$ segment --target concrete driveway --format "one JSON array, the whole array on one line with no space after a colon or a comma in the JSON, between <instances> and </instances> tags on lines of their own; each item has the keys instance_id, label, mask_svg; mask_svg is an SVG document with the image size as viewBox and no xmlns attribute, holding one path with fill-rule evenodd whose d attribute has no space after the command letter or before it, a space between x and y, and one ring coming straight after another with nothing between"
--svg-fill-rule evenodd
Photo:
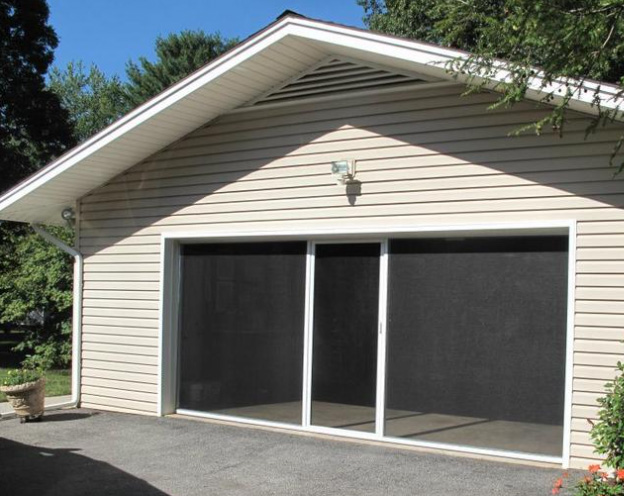
<instances>
[{"instance_id":1,"label":"concrete driveway","mask_svg":"<svg viewBox=\"0 0 624 496\"><path fill-rule=\"evenodd\" d=\"M319 438L176 418L159 418L80 410L47 412L44 422L20 425L18 420L0 420L0 493L9 495L68 496L130 495L134 496L249 495L446 495L519 495L526 496L550 494L551 483L561 474L560 470L477 460L353 442Z\"/></svg>"}]
</instances>

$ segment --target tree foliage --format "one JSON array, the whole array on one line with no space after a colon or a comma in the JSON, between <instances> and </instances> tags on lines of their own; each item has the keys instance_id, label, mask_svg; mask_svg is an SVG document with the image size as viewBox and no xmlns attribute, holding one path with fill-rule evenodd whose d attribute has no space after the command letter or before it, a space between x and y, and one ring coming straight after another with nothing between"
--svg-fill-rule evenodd
<instances>
[{"instance_id":1,"label":"tree foliage","mask_svg":"<svg viewBox=\"0 0 624 496\"><path fill-rule=\"evenodd\" d=\"M54 158L75 143L71 122L57 95L46 87L44 78L53 59L53 51L57 44L56 34L48 22L49 10L45 0L0 0L0 190L7 189ZM23 351L38 354L47 361L44 366L57 365L68 359L70 345L66 337L71 305L71 259L41 239L25 226L12 223L1 223L0 228L0 323L15 324L31 321L40 324L33 327L19 347Z\"/></svg>"},{"instance_id":2,"label":"tree foliage","mask_svg":"<svg viewBox=\"0 0 624 496\"><path fill-rule=\"evenodd\" d=\"M237 39L223 39L220 34L206 34L203 30L195 31L186 30L176 34L171 34L164 38L159 36L156 41L156 62L151 62L145 57L140 57L138 63L130 61L127 65L126 71L129 80L126 89L128 105L132 108L141 104L228 50L238 43Z\"/></svg>"},{"instance_id":3,"label":"tree foliage","mask_svg":"<svg viewBox=\"0 0 624 496\"><path fill-rule=\"evenodd\" d=\"M54 31L48 23L49 10L45 0L0 0L0 191L4 191L28 175L73 144L70 124L57 96L46 88L44 77L53 59L53 50L57 45L58 41Z\"/></svg>"},{"instance_id":4,"label":"tree foliage","mask_svg":"<svg viewBox=\"0 0 624 496\"><path fill-rule=\"evenodd\" d=\"M552 112L532 126L539 133L545 125L551 125L563 132L570 101L579 85L592 96L599 113L587 130L591 132L613 120L621 114L621 108L606 108L599 98L600 85L594 89L582 85L590 80L604 81L618 86L618 97L622 96L624 85L624 2L619 0L357 0L365 11L365 21L372 30L408 37L469 51L469 56L453 61L447 68L455 75L466 75L474 91L488 85L501 93L496 106L512 105L524 99L531 82L537 82L543 89L555 81L561 83L556 91L545 91L540 101L552 105ZM501 58L510 74L504 82L496 82L494 76L501 67ZM612 160L619 151L622 144L621 140L614 145ZM624 163L620 163L620 172Z\"/></svg>"},{"instance_id":5,"label":"tree foliage","mask_svg":"<svg viewBox=\"0 0 624 496\"><path fill-rule=\"evenodd\" d=\"M607 466L616 469L624 469L624 364L617 363L619 374L614 381L607 384L606 387L607 392L605 396L598 399L600 406L598 414L599 418L598 422L594 425L591 432L591 436L598 453L606 456L605 462Z\"/></svg>"},{"instance_id":6,"label":"tree foliage","mask_svg":"<svg viewBox=\"0 0 624 496\"><path fill-rule=\"evenodd\" d=\"M72 258L36 234L28 226L4 223L0 225L0 323L13 325L28 323L33 324L23 340L16 349L32 354L37 365L46 368L65 365L69 362L71 350L69 339L72 304ZM72 233L68 229L49 227L51 233L71 244Z\"/></svg>"},{"instance_id":7,"label":"tree foliage","mask_svg":"<svg viewBox=\"0 0 624 496\"><path fill-rule=\"evenodd\" d=\"M128 109L125 94L125 87L117 75L109 78L93 63L87 72L82 62L76 62L70 62L63 71L56 67L52 69L49 75L49 87L60 99L62 105L67 111L73 127L73 134L76 141L81 143L122 116Z\"/></svg>"}]
</instances>

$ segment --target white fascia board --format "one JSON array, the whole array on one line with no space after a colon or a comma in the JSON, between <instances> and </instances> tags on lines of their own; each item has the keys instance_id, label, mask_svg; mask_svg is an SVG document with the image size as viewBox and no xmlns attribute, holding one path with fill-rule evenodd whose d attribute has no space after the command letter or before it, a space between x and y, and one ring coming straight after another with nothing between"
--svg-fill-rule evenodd
<instances>
[{"instance_id":1,"label":"white fascia board","mask_svg":"<svg viewBox=\"0 0 624 496\"><path fill-rule=\"evenodd\" d=\"M364 52L373 53L388 59L393 58L423 65L434 71L434 75L451 79L452 77L446 70L446 63L459 59L467 59L468 53L458 50L449 49L415 41L405 40L356 29L297 18L291 22L301 27L294 34L301 37L323 43L339 44L350 49ZM569 107L586 113L597 114L598 110L593 103L594 92L599 91L602 107L609 109L619 109L624 103L624 98L618 96L619 88L611 84L592 81L579 82L571 79L568 84L575 91ZM561 101L567 88L565 81L559 80L544 86L539 69L535 68L536 76L532 78L526 97L539 101L545 96L552 93L557 101ZM497 81L489 86L510 80L510 72L505 69L505 61L500 61L500 68L492 80ZM469 76L458 76L457 81L465 83L469 81ZM559 97L559 89L563 95Z\"/></svg>"},{"instance_id":2,"label":"white fascia board","mask_svg":"<svg viewBox=\"0 0 624 496\"><path fill-rule=\"evenodd\" d=\"M55 177L64 172L113 142L120 137L204 86L255 54L279 41L289 34L283 28L289 19L285 19L228 53L163 92L120 119L85 142L66 153L37 173L16 186L0 197L0 212Z\"/></svg>"}]
</instances>

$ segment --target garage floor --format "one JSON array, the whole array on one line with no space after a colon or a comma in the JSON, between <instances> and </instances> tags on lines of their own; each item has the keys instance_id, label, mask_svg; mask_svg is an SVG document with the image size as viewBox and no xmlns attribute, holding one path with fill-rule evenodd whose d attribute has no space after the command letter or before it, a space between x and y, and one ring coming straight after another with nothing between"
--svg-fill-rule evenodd
<instances>
[{"instance_id":1,"label":"garage floor","mask_svg":"<svg viewBox=\"0 0 624 496\"><path fill-rule=\"evenodd\" d=\"M486 461L341 440L336 440L177 418L160 418L80 410L49 412L41 423L21 424L16 420L0 420L0 478L3 493L24 496L76 496L131 495L136 496L341 495L429 495L483 495L528 496L549 494L552 483L563 472L558 469Z\"/></svg>"},{"instance_id":2,"label":"garage floor","mask_svg":"<svg viewBox=\"0 0 624 496\"><path fill-rule=\"evenodd\" d=\"M561 426L492 420L439 414L429 414L397 410L387 410L386 432L387 437L397 437L497 449L516 451L553 456L561 456L563 430ZM366 432L375 432L375 409L368 407L322 402L315 401L312 406L312 425L326 426ZM296 424L301 424L301 402L291 402L222 410L215 413Z\"/></svg>"}]
</instances>

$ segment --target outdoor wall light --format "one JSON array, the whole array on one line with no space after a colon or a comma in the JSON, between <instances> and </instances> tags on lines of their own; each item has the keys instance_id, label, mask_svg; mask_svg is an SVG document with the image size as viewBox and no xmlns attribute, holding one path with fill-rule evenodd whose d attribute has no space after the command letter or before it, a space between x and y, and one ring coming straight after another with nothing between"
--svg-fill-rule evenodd
<instances>
[{"instance_id":1,"label":"outdoor wall light","mask_svg":"<svg viewBox=\"0 0 624 496\"><path fill-rule=\"evenodd\" d=\"M337 161L332 162L331 168L331 172L338 185L344 185L354 180L356 171L355 166L356 162L352 159L347 160L343 160Z\"/></svg>"},{"instance_id":2,"label":"outdoor wall light","mask_svg":"<svg viewBox=\"0 0 624 496\"><path fill-rule=\"evenodd\" d=\"M72 227L73 223L75 219L75 213L73 209L69 207L66 208L61 211L61 215L62 219L66 221L69 227Z\"/></svg>"}]
</instances>

